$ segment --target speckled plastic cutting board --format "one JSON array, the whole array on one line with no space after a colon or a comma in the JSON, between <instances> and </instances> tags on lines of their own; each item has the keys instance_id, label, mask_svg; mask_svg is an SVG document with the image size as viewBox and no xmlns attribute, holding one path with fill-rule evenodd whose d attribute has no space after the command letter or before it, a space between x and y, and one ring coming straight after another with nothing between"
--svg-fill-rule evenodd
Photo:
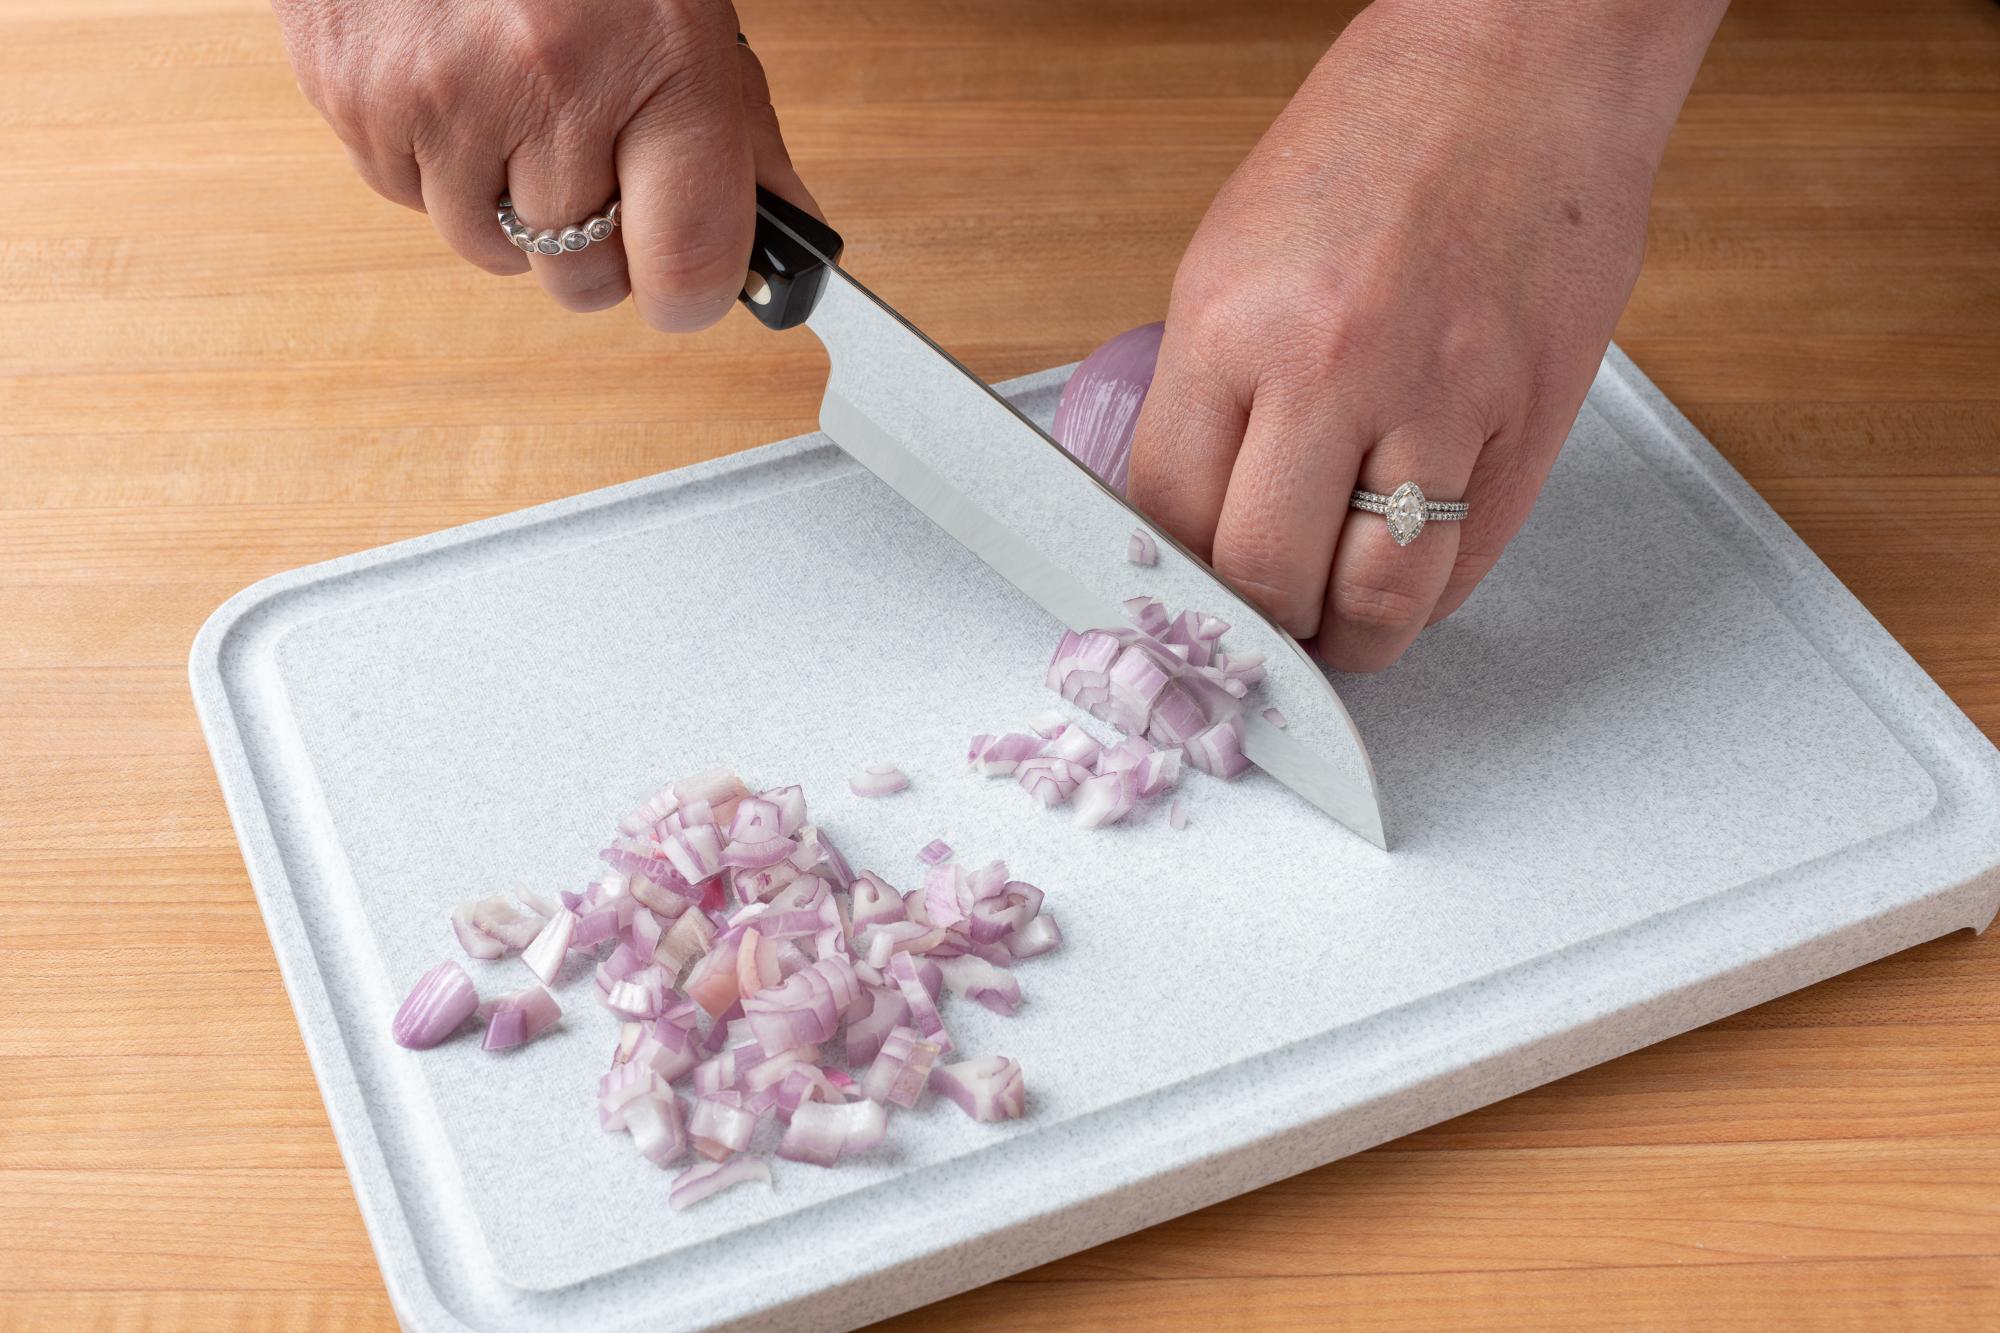
<instances>
[{"instance_id":1,"label":"speckled plastic cutting board","mask_svg":"<svg viewBox=\"0 0 2000 1333\"><path fill-rule=\"evenodd\" d=\"M397 1311L414 1329L842 1328L931 1301L1418 1128L1950 930L1985 925L2000 897L2000 755L1621 353L1612 351L1529 526L1470 604L1381 676L1335 681L1374 755L1394 845L1382 853L1257 773L1234 785L1189 777L1190 827L1171 832L1160 809L1093 833L964 767L966 737L1015 727L1057 702L1040 683L1057 627L818 435L285 574L232 598L203 629L191 657L195 697L281 967ZM909 887L917 848L935 836L1043 886L1068 939L1062 952L1020 965L1027 1002L1012 1020L960 1003L948 1014L962 1050L1014 1055L1027 1071L1031 1114L1015 1125L977 1125L940 1100L893 1119L888 1149L832 1171L779 1162L775 1188L741 1187L682 1214L667 1209L665 1175L595 1126L594 1091L614 1030L583 979L565 985L563 1027L505 1058L464 1039L424 1054L392 1045L388 1019L411 980L456 949L446 919L457 901L506 889L581 887L616 817L666 778L725 762L759 783L797 782L850 860ZM844 779L877 758L900 762L914 787L887 801L853 798ZM1065 370L1004 386L1030 416L1047 423ZM468 965L488 993L525 975L510 961Z\"/></svg>"}]
</instances>

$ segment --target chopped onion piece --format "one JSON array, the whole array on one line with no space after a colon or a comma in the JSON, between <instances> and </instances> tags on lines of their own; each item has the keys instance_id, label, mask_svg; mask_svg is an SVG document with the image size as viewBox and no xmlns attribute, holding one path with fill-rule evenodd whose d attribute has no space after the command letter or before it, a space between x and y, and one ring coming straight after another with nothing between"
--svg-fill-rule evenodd
<instances>
[{"instance_id":1,"label":"chopped onion piece","mask_svg":"<svg viewBox=\"0 0 2000 1333\"><path fill-rule=\"evenodd\" d=\"M939 839L928 844L918 852L918 859L929 867L951 860L955 852L948 844Z\"/></svg>"},{"instance_id":2,"label":"chopped onion piece","mask_svg":"<svg viewBox=\"0 0 2000 1333\"><path fill-rule=\"evenodd\" d=\"M1054 806L1067 802L1084 780L1090 776L1088 770L1081 765L1057 756L1045 755L1023 760L1015 770L1017 783L1044 806Z\"/></svg>"},{"instance_id":3,"label":"chopped onion piece","mask_svg":"<svg viewBox=\"0 0 2000 1333\"><path fill-rule=\"evenodd\" d=\"M861 1083L863 1095L870 1100L888 1103L914 1110L941 1049L939 1045L922 1037L913 1028L900 1026L889 1032Z\"/></svg>"},{"instance_id":4,"label":"chopped onion piece","mask_svg":"<svg viewBox=\"0 0 2000 1333\"><path fill-rule=\"evenodd\" d=\"M600 1126L609 1132L626 1128L625 1111L631 1103L667 1093L665 1087L649 1065L632 1062L614 1064L601 1078L599 1085Z\"/></svg>"},{"instance_id":5,"label":"chopped onion piece","mask_svg":"<svg viewBox=\"0 0 2000 1333\"><path fill-rule=\"evenodd\" d=\"M670 1090L661 1096L641 1098L625 1107L622 1118L638 1152L656 1166L664 1168L683 1156L687 1148L687 1138L682 1119L679 1100Z\"/></svg>"},{"instance_id":6,"label":"chopped onion piece","mask_svg":"<svg viewBox=\"0 0 2000 1333\"><path fill-rule=\"evenodd\" d=\"M550 919L522 953L522 960L544 985L552 985L568 951L571 938L577 922L576 914L564 908Z\"/></svg>"},{"instance_id":7,"label":"chopped onion piece","mask_svg":"<svg viewBox=\"0 0 2000 1333\"><path fill-rule=\"evenodd\" d=\"M758 1179L769 1186L772 1178L768 1164L760 1158L738 1157L724 1162L703 1162L692 1166L675 1178L669 1189L669 1206L677 1211L701 1202L714 1194L741 1183Z\"/></svg>"},{"instance_id":8,"label":"chopped onion piece","mask_svg":"<svg viewBox=\"0 0 2000 1333\"><path fill-rule=\"evenodd\" d=\"M1240 722L1232 717L1205 729L1187 742L1187 760L1201 770L1226 780L1234 779L1250 767L1250 761L1242 754Z\"/></svg>"},{"instance_id":9,"label":"chopped onion piece","mask_svg":"<svg viewBox=\"0 0 2000 1333\"><path fill-rule=\"evenodd\" d=\"M1158 558L1158 546L1151 534L1141 529L1135 529L1128 543L1127 560L1133 565L1147 567L1156 565Z\"/></svg>"},{"instance_id":10,"label":"chopped onion piece","mask_svg":"<svg viewBox=\"0 0 2000 1333\"><path fill-rule=\"evenodd\" d=\"M687 1132L692 1139L705 1140L723 1146L733 1153L748 1149L758 1117L742 1107L740 1094L725 1090L697 1099L687 1122Z\"/></svg>"},{"instance_id":11,"label":"chopped onion piece","mask_svg":"<svg viewBox=\"0 0 2000 1333\"><path fill-rule=\"evenodd\" d=\"M975 769L984 777L1006 776L1015 772L1018 765L1039 755L1045 742L1041 737L1030 734L1009 733L993 739L982 749L974 763Z\"/></svg>"},{"instance_id":12,"label":"chopped onion piece","mask_svg":"<svg viewBox=\"0 0 2000 1333\"><path fill-rule=\"evenodd\" d=\"M512 944L511 922L502 922L492 914L497 908L511 912L504 899L495 898L462 904L453 913L452 924L459 943L468 956L486 960L497 959L531 941L541 924L540 917L534 918L526 938ZM505 930L510 939L502 939L499 930Z\"/></svg>"},{"instance_id":13,"label":"chopped onion piece","mask_svg":"<svg viewBox=\"0 0 2000 1333\"><path fill-rule=\"evenodd\" d=\"M966 896L963 891L964 876L961 867L947 863L933 866L926 876L923 901L925 917L932 925L949 928L966 920Z\"/></svg>"},{"instance_id":14,"label":"chopped onion piece","mask_svg":"<svg viewBox=\"0 0 2000 1333\"><path fill-rule=\"evenodd\" d=\"M1137 770L1140 798L1150 798L1173 787L1178 781L1182 766L1183 752L1179 747L1151 752L1141 762Z\"/></svg>"},{"instance_id":15,"label":"chopped onion piece","mask_svg":"<svg viewBox=\"0 0 2000 1333\"><path fill-rule=\"evenodd\" d=\"M728 830L729 839L733 842L762 842L787 836L782 811L777 803L763 797L745 797L738 802Z\"/></svg>"},{"instance_id":16,"label":"chopped onion piece","mask_svg":"<svg viewBox=\"0 0 2000 1333\"><path fill-rule=\"evenodd\" d=\"M907 1001L903 999L900 990L869 987L862 992L871 1000L871 1006L860 1018L849 1020L846 1031L846 1062L853 1067L865 1067L876 1058L888 1033L905 1022L909 1013Z\"/></svg>"},{"instance_id":17,"label":"chopped onion piece","mask_svg":"<svg viewBox=\"0 0 2000 1333\"><path fill-rule=\"evenodd\" d=\"M1274 726L1282 729L1288 726L1288 719L1275 705L1262 709L1262 716Z\"/></svg>"},{"instance_id":18,"label":"chopped onion piece","mask_svg":"<svg viewBox=\"0 0 2000 1333\"><path fill-rule=\"evenodd\" d=\"M1015 959L1031 958L1052 951L1062 944L1062 935L1054 917L1045 913L1036 916L1002 941Z\"/></svg>"},{"instance_id":19,"label":"chopped onion piece","mask_svg":"<svg viewBox=\"0 0 2000 1333\"><path fill-rule=\"evenodd\" d=\"M871 872L864 871L855 879L852 891L852 925L857 930L867 926L903 920L905 913L902 897L896 890Z\"/></svg>"},{"instance_id":20,"label":"chopped onion piece","mask_svg":"<svg viewBox=\"0 0 2000 1333\"><path fill-rule=\"evenodd\" d=\"M1029 723L1030 728L1035 734L1044 738L1054 738L1066 728L1068 721L1062 714L1054 710L1048 710L1031 719Z\"/></svg>"},{"instance_id":21,"label":"chopped onion piece","mask_svg":"<svg viewBox=\"0 0 2000 1333\"><path fill-rule=\"evenodd\" d=\"M840 1106L804 1101L795 1108L777 1151L782 1158L831 1167L843 1156L864 1151L881 1144L887 1130L887 1109L879 1102L866 1099Z\"/></svg>"},{"instance_id":22,"label":"chopped onion piece","mask_svg":"<svg viewBox=\"0 0 2000 1333\"><path fill-rule=\"evenodd\" d=\"M553 996L541 986L532 986L527 989L504 996L493 1002L488 1018L488 1026L482 1047L490 1051L507 1049L535 1039L558 1021L561 1011Z\"/></svg>"},{"instance_id":23,"label":"chopped onion piece","mask_svg":"<svg viewBox=\"0 0 2000 1333\"><path fill-rule=\"evenodd\" d=\"M1066 728L1046 744L1043 754L1064 759L1080 766L1088 766L1095 762L1103 747L1098 741L1079 725Z\"/></svg>"},{"instance_id":24,"label":"chopped onion piece","mask_svg":"<svg viewBox=\"0 0 2000 1333\"><path fill-rule=\"evenodd\" d=\"M892 794L908 787L910 781L895 765L887 763L876 763L868 766L858 775L849 780L850 789L855 795L865 797L878 797Z\"/></svg>"},{"instance_id":25,"label":"chopped onion piece","mask_svg":"<svg viewBox=\"0 0 2000 1333\"><path fill-rule=\"evenodd\" d=\"M942 958L936 962L945 988L1002 1015L1011 1016L1020 1002L1022 994L1020 984L1010 970L971 956Z\"/></svg>"},{"instance_id":26,"label":"chopped onion piece","mask_svg":"<svg viewBox=\"0 0 2000 1333\"><path fill-rule=\"evenodd\" d=\"M999 1056L985 1056L953 1064L942 1065L932 1071L930 1078L939 1093L951 1100L976 1121L993 1122L1020 1118L1025 1113L1025 1086L1020 1066L1010 1058Z\"/></svg>"},{"instance_id":27,"label":"chopped onion piece","mask_svg":"<svg viewBox=\"0 0 2000 1333\"><path fill-rule=\"evenodd\" d=\"M924 1038L937 1044L942 1052L951 1052L954 1046L937 1007L935 983L927 984L925 973L919 970L916 957L907 952L895 956L885 971L888 978L894 981L908 1005L911 1024Z\"/></svg>"},{"instance_id":28,"label":"chopped onion piece","mask_svg":"<svg viewBox=\"0 0 2000 1333\"><path fill-rule=\"evenodd\" d=\"M738 1001L737 954L739 939L722 935L711 949L697 961L685 984L685 991L713 1018L717 1018Z\"/></svg>"},{"instance_id":29,"label":"chopped onion piece","mask_svg":"<svg viewBox=\"0 0 2000 1333\"><path fill-rule=\"evenodd\" d=\"M719 859L723 866L747 870L763 870L789 860L798 850L797 844L789 838L773 837L759 842L731 842L721 851Z\"/></svg>"},{"instance_id":30,"label":"chopped onion piece","mask_svg":"<svg viewBox=\"0 0 2000 1333\"><path fill-rule=\"evenodd\" d=\"M1075 797L1075 822L1082 827L1098 827L1120 821L1134 809L1140 793L1140 780L1132 770L1090 777L1077 787Z\"/></svg>"},{"instance_id":31,"label":"chopped onion piece","mask_svg":"<svg viewBox=\"0 0 2000 1333\"><path fill-rule=\"evenodd\" d=\"M473 1014L479 1004L475 986L460 964L448 959L424 974L409 993L392 1020L392 1037L399 1045L412 1050L428 1049L435 1046L458 1030Z\"/></svg>"},{"instance_id":32,"label":"chopped onion piece","mask_svg":"<svg viewBox=\"0 0 2000 1333\"><path fill-rule=\"evenodd\" d=\"M1184 800L1177 798L1171 803L1169 818L1170 826L1176 830L1184 829L1188 822L1188 810Z\"/></svg>"}]
</instances>

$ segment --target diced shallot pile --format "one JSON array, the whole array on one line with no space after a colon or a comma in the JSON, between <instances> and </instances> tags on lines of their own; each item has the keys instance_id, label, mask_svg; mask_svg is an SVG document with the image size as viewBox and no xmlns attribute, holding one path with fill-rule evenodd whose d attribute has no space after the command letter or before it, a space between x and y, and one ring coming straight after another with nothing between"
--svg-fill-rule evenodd
<instances>
[{"instance_id":1,"label":"diced shallot pile","mask_svg":"<svg viewBox=\"0 0 2000 1333\"><path fill-rule=\"evenodd\" d=\"M767 1158L754 1151L761 1126L773 1125L778 1157L826 1167L883 1142L891 1109L913 1110L929 1087L981 1122L1015 1119L1026 1112L1023 1074L1012 1058L959 1052L940 1006L946 991L1008 1016L1022 1000L1012 964L1054 950L1063 937L1038 888L1012 879L1001 861L969 872L942 841L923 848L921 886L902 893L873 871L854 873L826 835L810 823L800 787L751 792L733 773L717 772L673 783L627 816L602 858L613 873L554 904L528 895L467 903L452 921L466 954L488 961L518 952L535 982L483 1004L463 966L447 960L423 976L393 1018L393 1038L413 1050L435 1046L476 1018L485 1024L485 1049L502 1050L534 1039L556 1024L562 1012L550 988L593 972L597 1002L619 1023L610 1066L598 1082L598 1120L604 1130L628 1133L638 1153L661 1168L690 1160L669 1186L669 1205L681 1209L742 1181L772 1179Z\"/></svg>"},{"instance_id":2,"label":"diced shallot pile","mask_svg":"<svg viewBox=\"0 0 2000 1333\"><path fill-rule=\"evenodd\" d=\"M1262 654L1223 652L1220 641L1230 626L1218 618L1189 610L1173 617L1159 600L1141 595L1125 603L1134 626L1064 634L1047 671L1048 686L1126 734L1109 746L1058 713L1045 713L1030 723L1031 734L978 735L969 742L968 763L985 777L1010 776L1044 806L1072 804L1078 824L1093 828L1121 821L1147 800L1175 787L1184 763L1229 781L1251 767L1242 750L1242 700L1265 675ZM1177 830L1187 823L1184 804L1176 800L1170 821ZM1267 707L1262 716L1283 727L1282 714Z\"/></svg>"}]
</instances>

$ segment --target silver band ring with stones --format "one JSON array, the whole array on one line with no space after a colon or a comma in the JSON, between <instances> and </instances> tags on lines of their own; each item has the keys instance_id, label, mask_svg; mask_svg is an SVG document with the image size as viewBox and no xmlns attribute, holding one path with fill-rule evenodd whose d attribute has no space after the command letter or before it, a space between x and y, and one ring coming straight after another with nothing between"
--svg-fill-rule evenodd
<instances>
[{"instance_id":1,"label":"silver band ring with stones","mask_svg":"<svg viewBox=\"0 0 2000 1333\"><path fill-rule=\"evenodd\" d=\"M608 239L618 226L620 218L620 200L615 196L603 209L582 221L563 227L537 231L520 222L509 197L503 196L498 202L497 217L500 225L512 243L525 252L552 256L584 250L590 245Z\"/></svg>"},{"instance_id":2,"label":"silver band ring with stones","mask_svg":"<svg viewBox=\"0 0 2000 1333\"><path fill-rule=\"evenodd\" d=\"M1416 539L1428 522L1447 522L1462 521L1468 517L1469 505L1462 501L1429 501L1415 482L1406 482L1388 495L1356 489L1350 499L1350 508L1385 516L1392 539L1400 546L1407 546Z\"/></svg>"}]
</instances>

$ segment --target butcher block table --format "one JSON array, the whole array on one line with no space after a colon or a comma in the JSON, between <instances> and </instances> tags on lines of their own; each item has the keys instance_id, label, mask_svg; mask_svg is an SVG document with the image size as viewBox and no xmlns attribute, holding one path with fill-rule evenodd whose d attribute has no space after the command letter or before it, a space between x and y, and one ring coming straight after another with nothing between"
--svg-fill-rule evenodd
<instances>
[{"instance_id":1,"label":"butcher block table","mask_svg":"<svg viewBox=\"0 0 2000 1333\"><path fill-rule=\"evenodd\" d=\"M743 317L691 339L650 334L630 312L567 316L526 281L487 278L450 255L422 220L370 195L294 87L271 16L254 0L0 0L0 1329L388 1327L394 1322L195 722L184 665L196 628L231 592L278 571L809 431L824 370L812 339L769 337ZM1952 936L1384 1147L903 1317L896 1329L1748 1326L2000 1327L2000 934ZM1618 341L1990 736L2000 736L2000 7L1982 1L1738 0L1703 70L1662 169L1645 269ZM850 241L848 264L990 381L1078 358L1106 335L1162 315L1175 259L1215 189L1346 17L1337 4L742 2L804 173Z\"/></svg>"}]
</instances>

